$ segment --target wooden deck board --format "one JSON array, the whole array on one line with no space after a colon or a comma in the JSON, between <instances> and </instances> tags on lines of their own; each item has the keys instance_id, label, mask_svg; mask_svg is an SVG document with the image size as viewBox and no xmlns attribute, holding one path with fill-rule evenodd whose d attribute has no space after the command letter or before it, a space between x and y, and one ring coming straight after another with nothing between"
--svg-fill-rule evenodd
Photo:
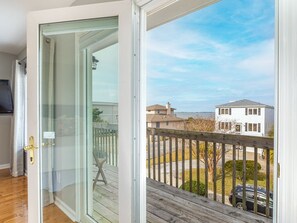
<instances>
[{"instance_id":1,"label":"wooden deck board","mask_svg":"<svg viewBox=\"0 0 297 223\"><path fill-rule=\"evenodd\" d=\"M154 223L177 222L182 223L186 222L197 223L271 223L272 220L252 213L243 211L196 195L156 181L147 178L147 222ZM105 165L104 170L106 174L108 184L106 185L101 182L97 183L94 194L94 207L95 209L100 202L100 207L104 206L117 215L118 213L118 177L117 168ZM101 217L106 214L100 215L100 211L94 210L96 213L95 219ZM113 221L109 219L111 222L116 221L118 217L112 215ZM108 219L108 215L103 217Z\"/></svg>"},{"instance_id":2,"label":"wooden deck board","mask_svg":"<svg viewBox=\"0 0 297 223\"><path fill-rule=\"evenodd\" d=\"M159 223L172 222L183 223L187 222L198 223L238 223L242 222L251 223L271 223L272 220L249 212L245 212L223 204L201 197L149 179L147 179L147 222L152 223ZM0 190L0 222L27 222L27 188L26 177L13 178L9 175L9 171L0 171L0 181L1 185ZM118 222L118 191L117 173L116 168L105 165L108 183L107 185L99 181L94 192L94 196L93 205L94 209L93 216L98 222L109 223ZM44 218L45 222L72 222L65 214L54 205L51 205L44 209Z\"/></svg>"}]
</instances>

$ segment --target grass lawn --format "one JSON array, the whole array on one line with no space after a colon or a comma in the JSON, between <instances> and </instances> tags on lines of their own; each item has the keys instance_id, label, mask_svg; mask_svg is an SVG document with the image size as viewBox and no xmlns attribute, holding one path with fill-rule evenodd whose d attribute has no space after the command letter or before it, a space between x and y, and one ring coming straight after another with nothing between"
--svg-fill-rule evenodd
<instances>
[{"instance_id":1,"label":"grass lawn","mask_svg":"<svg viewBox=\"0 0 297 223\"><path fill-rule=\"evenodd\" d=\"M168 153L166 153L166 156L162 155L160 157L160 164L164 163L164 156L166 160L166 163L168 163L170 159L170 154ZM190 158L190 152L188 148L186 148L185 151L185 160L189 160ZM176 151L173 151L172 154L172 162L175 162L176 160ZM181 161L182 159L182 151L178 151L178 161ZM158 164L158 159L159 158L155 157L155 164ZM150 159L150 164L153 165L153 158ZM192 153L192 158L193 160L196 159L196 155L195 157ZM157 154L157 148L155 152L156 156ZM162 147L161 150L163 149ZM147 163L148 165L148 162Z\"/></svg>"},{"instance_id":2,"label":"grass lawn","mask_svg":"<svg viewBox=\"0 0 297 223\"><path fill-rule=\"evenodd\" d=\"M225 179L225 195L229 195L231 191L232 187L232 176L226 176ZM166 163L169 163L170 157L169 153L166 153L166 156L162 155L160 157L160 164L164 164L164 158L166 159ZM205 172L204 168L200 168L200 182L205 183ZM222 179L218 179L220 180L217 180L217 193L221 194L222 192ZM189 160L190 158L190 152L189 148L185 148L185 160ZM266 188L266 179L262 180L258 180L258 186L260 186ZM273 176L271 173L270 180L270 191L274 190L273 189ZM196 168L192 168L193 181L196 181ZM178 155L177 161L181 161L182 159L182 151L179 150L177 155ZM176 151L172 151L172 162L176 162ZM185 170L185 181L189 181L189 170ZM208 189L212 191L213 191L213 182L208 182ZM254 180L249 180L248 179L247 184L253 185ZM238 179L236 179L236 185L241 184L243 183ZM159 164L158 163L158 159L159 158L155 157L155 165ZM150 164L152 167L153 163L153 158L151 158L150 160ZM195 160L196 156L192 154L192 159ZM217 168L217 173L219 173L221 168ZM164 148L160 148L161 152ZM156 149L156 156L157 154L157 147ZM148 165L148 159L147 161L147 167Z\"/></svg>"},{"instance_id":3,"label":"grass lawn","mask_svg":"<svg viewBox=\"0 0 297 223\"><path fill-rule=\"evenodd\" d=\"M225 179L225 195L229 195L231 193L232 187L232 176L226 176ZM203 170L201 167L200 172L200 182L204 183L205 185L205 171L204 167ZM222 194L222 179L218 180L217 181L217 193ZM193 181L196 181L197 179L196 174L197 169L193 167L192 171ZM263 181L258 180L258 186L260 186L266 188L266 180L261 180ZM186 170L185 173L185 181L189 181L190 170ZM213 182L208 182L208 190L214 191L213 190ZM270 191L274 190L273 189L273 185L272 178L273 178L271 175L270 180ZM248 179L247 184L253 185L254 183L254 181L253 180L249 180ZM240 180L236 179L236 185L241 184L243 183ZM219 172L219 170L216 171Z\"/></svg>"}]
</instances>

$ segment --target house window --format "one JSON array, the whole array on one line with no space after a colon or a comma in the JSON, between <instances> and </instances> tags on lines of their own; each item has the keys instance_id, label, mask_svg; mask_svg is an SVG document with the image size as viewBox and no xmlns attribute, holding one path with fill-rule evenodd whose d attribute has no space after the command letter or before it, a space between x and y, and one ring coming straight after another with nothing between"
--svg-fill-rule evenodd
<instances>
[{"instance_id":1,"label":"house window","mask_svg":"<svg viewBox=\"0 0 297 223\"><path fill-rule=\"evenodd\" d=\"M249 123L248 126L248 131L252 131L252 127L253 127L252 123Z\"/></svg>"},{"instance_id":2,"label":"house window","mask_svg":"<svg viewBox=\"0 0 297 223\"><path fill-rule=\"evenodd\" d=\"M156 122L156 128L160 128L160 122Z\"/></svg>"},{"instance_id":3,"label":"house window","mask_svg":"<svg viewBox=\"0 0 297 223\"><path fill-rule=\"evenodd\" d=\"M256 109L258 108L246 108L245 111L245 115L260 115L260 108Z\"/></svg>"},{"instance_id":4,"label":"house window","mask_svg":"<svg viewBox=\"0 0 297 223\"><path fill-rule=\"evenodd\" d=\"M253 124L253 131L256 132L257 130L257 124Z\"/></svg>"},{"instance_id":5,"label":"house window","mask_svg":"<svg viewBox=\"0 0 297 223\"><path fill-rule=\"evenodd\" d=\"M248 131L253 132L260 132L261 130L261 124L259 123L246 123L246 126L249 126L245 128L247 129L245 130L247 130L248 127L248 130Z\"/></svg>"},{"instance_id":6,"label":"house window","mask_svg":"<svg viewBox=\"0 0 297 223\"><path fill-rule=\"evenodd\" d=\"M236 132L241 132L241 125L240 124L236 124L235 129Z\"/></svg>"},{"instance_id":7,"label":"house window","mask_svg":"<svg viewBox=\"0 0 297 223\"><path fill-rule=\"evenodd\" d=\"M169 124L168 120L166 123L167 127Z\"/></svg>"},{"instance_id":8,"label":"house window","mask_svg":"<svg viewBox=\"0 0 297 223\"><path fill-rule=\"evenodd\" d=\"M228 130L228 122L225 122L225 128L223 129Z\"/></svg>"},{"instance_id":9,"label":"house window","mask_svg":"<svg viewBox=\"0 0 297 223\"><path fill-rule=\"evenodd\" d=\"M223 108L219 109L219 114L227 114L231 115L231 108Z\"/></svg>"},{"instance_id":10,"label":"house window","mask_svg":"<svg viewBox=\"0 0 297 223\"><path fill-rule=\"evenodd\" d=\"M219 122L219 129L222 130L231 130L231 122Z\"/></svg>"}]
</instances>

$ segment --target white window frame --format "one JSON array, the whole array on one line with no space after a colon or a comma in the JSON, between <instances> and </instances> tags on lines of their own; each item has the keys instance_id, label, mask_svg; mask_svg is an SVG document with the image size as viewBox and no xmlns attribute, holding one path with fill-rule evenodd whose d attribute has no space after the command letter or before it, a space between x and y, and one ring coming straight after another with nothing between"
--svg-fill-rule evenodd
<instances>
[{"instance_id":1,"label":"white window frame","mask_svg":"<svg viewBox=\"0 0 297 223\"><path fill-rule=\"evenodd\" d=\"M297 94L296 79L297 68L296 63L297 41L297 33L295 32L297 25L297 2L290 0L275 0L275 63L275 119L274 153L278 155L274 155L274 194L273 223L290 222L294 222L297 217L297 211L293 208L297 206L297 199L291 199L292 194L296 194L295 189L297 185L296 177L292 177L292 170L296 168L296 164L297 150L294 150L297 141L297 137L291 132L297 132L297 122L295 114L297 111L297 104L294 100ZM141 46L145 47L145 40L146 22L147 14L151 17L149 13L166 3L173 2L174 5L183 4L190 7L183 12L171 10L171 14L168 14L168 18L164 18L158 23L162 24L175 18L180 17L188 13L216 2L216 0L208 0L203 2L200 6L196 7L198 1L190 0L185 3L186 0L152 0L136 0L137 4L141 6L142 20L142 31ZM144 74L140 85L145 88L145 76ZM278 178L278 171L277 164L280 163L280 178ZM140 70L145 74L145 62ZM145 117L142 117L141 122L145 123ZM141 103L145 102L145 97L142 97ZM150 21L150 25L153 24L157 21ZM278 150L278 148L287 148L284 150ZM142 53L143 63L145 58ZM190 5L195 2L194 6ZM142 137L142 141L146 139Z\"/></svg>"},{"instance_id":2,"label":"white window frame","mask_svg":"<svg viewBox=\"0 0 297 223\"><path fill-rule=\"evenodd\" d=\"M296 75L297 71L296 62L297 40L297 35L293 28L297 26L297 2L289 0L276 0L276 40L275 44L276 54L276 60L275 67L276 73L275 86L276 90L275 121L275 142L276 148L280 148L277 152L277 156L274 157L274 164L280 163L280 178L277 177L277 168L275 168L274 181L279 183L274 185L274 192L278 197L278 201L276 205L274 205L274 212L277 213L274 217L275 222L294 222L297 218L296 205L297 207L296 192L297 182L295 173L296 165L297 150L295 149L297 142L296 131L297 133L297 122L296 118L297 106L296 97L297 93L296 82ZM292 194L295 197L292 199Z\"/></svg>"}]
</instances>

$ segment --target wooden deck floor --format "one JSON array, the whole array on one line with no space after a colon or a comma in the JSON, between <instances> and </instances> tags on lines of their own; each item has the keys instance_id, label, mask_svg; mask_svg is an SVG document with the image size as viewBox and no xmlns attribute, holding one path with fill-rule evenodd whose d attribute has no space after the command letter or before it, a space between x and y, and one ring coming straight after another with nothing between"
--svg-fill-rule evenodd
<instances>
[{"instance_id":1,"label":"wooden deck floor","mask_svg":"<svg viewBox=\"0 0 297 223\"><path fill-rule=\"evenodd\" d=\"M147 178L147 222L154 223L176 222L181 223L262 223L271 223L272 220L252 213L243 211L196 195L158 182ZM100 222L110 222L114 223L119 222L118 217L118 194L117 169L111 166L105 165L104 169L108 183L106 186L103 182L98 182L94 192L94 199L93 204L94 210L93 215L94 219Z\"/></svg>"},{"instance_id":2,"label":"wooden deck floor","mask_svg":"<svg viewBox=\"0 0 297 223\"><path fill-rule=\"evenodd\" d=\"M149 179L147 181L147 221L151 223L160 223L171 222L184 223L188 222L199 223L240 223L244 222L249 223L265 223L272 222L271 219L245 212L239 210L195 195ZM0 222L22 223L27 222L27 181L26 177L12 178L9 174L9 170L0 170ZM94 192L94 198L93 205L94 209L93 216L97 221L105 223L110 222L114 223L119 222L118 217L118 194L117 173L116 168L112 167L106 165L105 170L109 184L98 183ZM45 213L45 222L72 222L63 212L53 205L44 209Z\"/></svg>"}]
</instances>

